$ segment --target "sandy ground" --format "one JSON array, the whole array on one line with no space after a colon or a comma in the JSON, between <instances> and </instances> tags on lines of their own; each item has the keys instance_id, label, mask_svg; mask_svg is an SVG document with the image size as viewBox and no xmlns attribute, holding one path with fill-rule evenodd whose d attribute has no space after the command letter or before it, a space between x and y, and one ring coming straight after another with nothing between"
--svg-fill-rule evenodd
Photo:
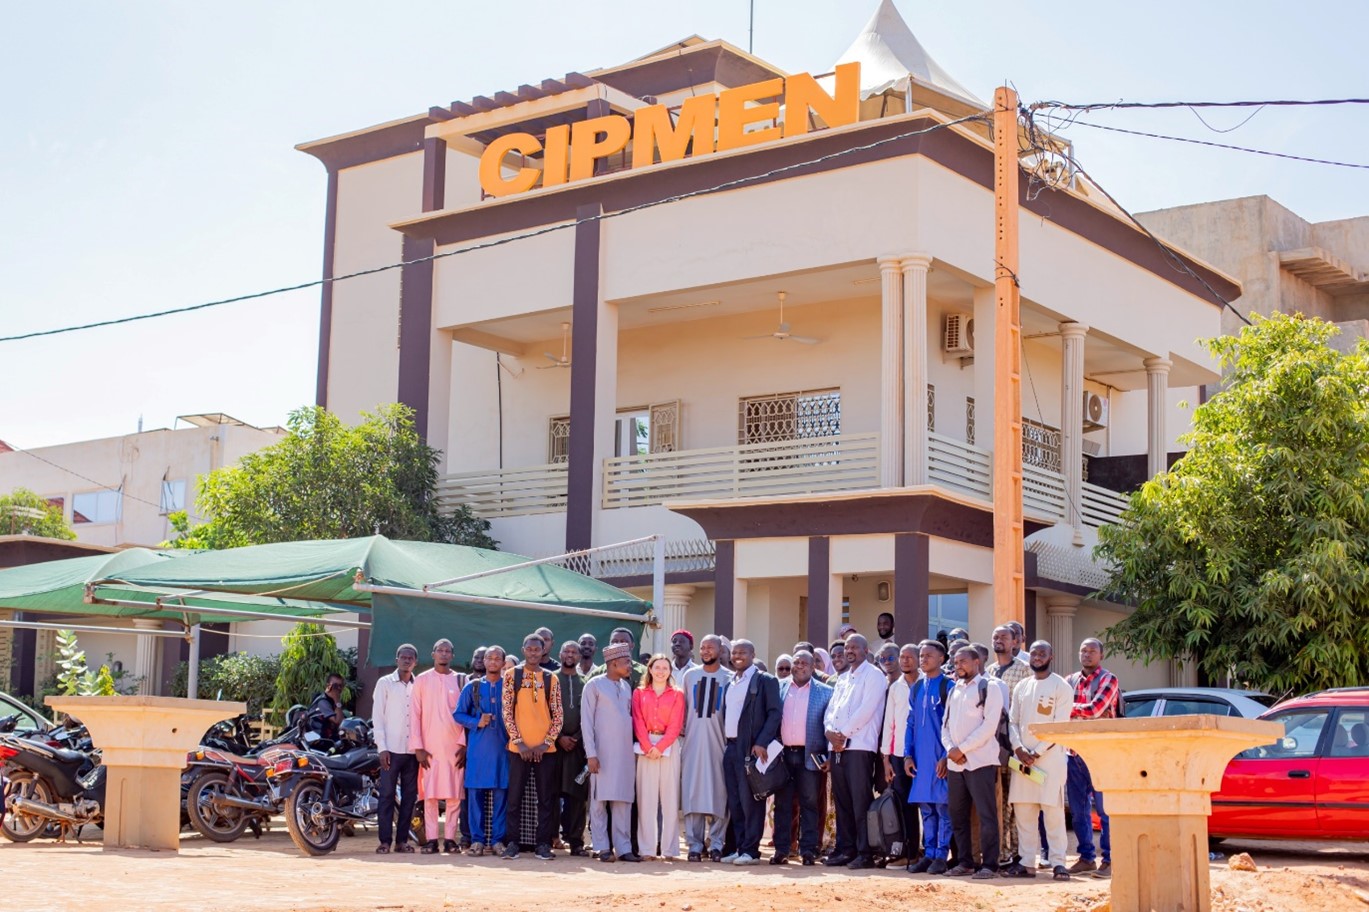
<instances>
[{"instance_id":1,"label":"sandy ground","mask_svg":"<svg viewBox=\"0 0 1369 912\"><path fill-rule=\"evenodd\" d=\"M533 906L567 912L631 908L644 912L835 912L876 907L889 910L982 910L986 912L1085 912L1100 908L1108 898L1107 883L1082 877L1065 884L1049 880L976 882L908 875L902 870L851 871L799 866L738 868L720 865L655 862L606 864L562 855L550 863L525 854L515 861L464 856L375 855L373 834L343 840L337 853L318 859L301 856L281 828L256 841L250 837L224 847L187 835L178 854L101 851L100 846L40 842L18 845L0 841L0 866L8 890L0 905L6 912L99 909L104 912L202 909L208 912L355 912L377 910L400 912L521 906L520 897L537 896ZM1369 911L1369 844L1248 843L1223 846L1225 852L1248 851L1261 869L1255 873L1231 871L1224 860L1212 864L1213 912ZM535 876L536 894L525 892Z\"/></svg>"}]
</instances>

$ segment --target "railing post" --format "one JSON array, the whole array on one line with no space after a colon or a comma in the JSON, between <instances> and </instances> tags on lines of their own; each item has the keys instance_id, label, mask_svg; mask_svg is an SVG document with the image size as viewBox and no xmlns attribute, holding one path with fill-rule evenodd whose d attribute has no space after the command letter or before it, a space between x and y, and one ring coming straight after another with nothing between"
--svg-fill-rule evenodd
<instances>
[{"instance_id":1,"label":"railing post","mask_svg":"<svg viewBox=\"0 0 1369 912\"><path fill-rule=\"evenodd\" d=\"M653 539L653 571L652 575L653 581L652 598L653 610L659 623L664 607L665 572L665 537L657 534ZM669 630L665 636L669 636Z\"/></svg>"}]
</instances>

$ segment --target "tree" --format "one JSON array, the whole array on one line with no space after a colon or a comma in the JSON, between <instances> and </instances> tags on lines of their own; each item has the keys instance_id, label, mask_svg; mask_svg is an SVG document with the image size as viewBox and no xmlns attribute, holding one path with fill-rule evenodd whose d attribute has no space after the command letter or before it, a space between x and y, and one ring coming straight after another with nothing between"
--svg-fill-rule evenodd
<instances>
[{"instance_id":1,"label":"tree","mask_svg":"<svg viewBox=\"0 0 1369 912\"><path fill-rule=\"evenodd\" d=\"M63 509L25 488L16 488L8 495L0 495L0 535L31 535L66 540L76 540L76 534L64 520Z\"/></svg>"},{"instance_id":2,"label":"tree","mask_svg":"<svg viewBox=\"0 0 1369 912\"><path fill-rule=\"evenodd\" d=\"M178 533L172 547L213 549L296 540L352 538L379 534L402 540L436 541L494 548L496 543L488 534L489 524L461 505L450 516L440 512L436 492L440 452L424 443L414 429L412 410L396 403L365 414L362 423L351 427L321 407L305 407L290 414L287 436L276 444L242 458L237 466L221 468L201 478L196 507L210 520L192 528L184 514L173 515L172 522Z\"/></svg>"},{"instance_id":3,"label":"tree","mask_svg":"<svg viewBox=\"0 0 1369 912\"><path fill-rule=\"evenodd\" d=\"M349 671L347 662L337 647L336 640L318 623L300 622L282 640L284 648L279 661L279 672L276 682L274 708L279 718L283 719L291 706L297 704L308 705L317 694L322 691L329 675L333 673L341 674L345 681ZM344 704L350 697L349 688L342 693Z\"/></svg>"},{"instance_id":4,"label":"tree","mask_svg":"<svg viewBox=\"0 0 1369 912\"><path fill-rule=\"evenodd\" d=\"M1351 354L1340 354L1326 343L1338 330L1321 320L1277 315L1207 344L1225 370L1226 388L1196 410L1187 454L1168 473L1148 482L1134 496L1119 525L1101 529L1098 556L1114 566L1114 577L1103 593L1110 601L1135 605L1135 612L1109 631L1109 644L1136 660L1193 659L1211 680L1233 679L1278 694L1369 683L1369 350L1363 341Z\"/></svg>"}]
</instances>

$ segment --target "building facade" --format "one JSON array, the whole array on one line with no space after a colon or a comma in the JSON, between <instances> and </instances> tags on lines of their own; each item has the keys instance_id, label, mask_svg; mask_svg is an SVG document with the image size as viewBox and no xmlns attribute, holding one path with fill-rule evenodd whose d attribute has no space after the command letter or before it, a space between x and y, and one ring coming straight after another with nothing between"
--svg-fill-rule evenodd
<instances>
[{"instance_id":1,"label":"building facade","mask_svg":"<svg viewBox=\"0 0 1369 912\"><path fill-rule=\"evenodd\" d=\"M428 113L300 146L328 168L324 274L332 278L403 260L405 268L328 284L322 304L318 401L347 418L395 397L415 407L427 441L445 451L443 495L489 517L503 549L535 556L664 534L669 571L661 625L749 637L770 657L802 638L825 644L845 619L872 633L878 612L894 613L901 642L960 625L987 642L993 618L991 470L995 363L992 150L982 103L932 60L887 0L832 72L789 74L724 42L692 38L617 67L567 75L432 109ZM1119 462L1140 459L1149 474L1162 470L1202 385L1218 380L1210 357L1194 340L1220 332L1221 309L1203 283L1235 299L1238 283L1182 250L1164 251L1086 184L1069 178L1023 195L1021 231L1025 509L1028 536L1026 626L1067 655L1127 610L1088 598L1104 578L1090 556L1097 526L1117 518L1124 496L1089 479L1116 477ZM603 560L596 574L626 586L645 584L629 561ZM1119 663L1130 686L1167 682L1170 670Z\"/></svg>"}]
</instances>

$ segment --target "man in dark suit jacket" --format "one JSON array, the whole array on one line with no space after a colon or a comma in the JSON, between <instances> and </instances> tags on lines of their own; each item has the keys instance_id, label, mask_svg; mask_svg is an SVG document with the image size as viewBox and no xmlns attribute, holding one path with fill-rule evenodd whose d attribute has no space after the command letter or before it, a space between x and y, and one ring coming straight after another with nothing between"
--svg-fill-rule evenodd
<instances>
[{"instance_id":1,"label":"man in dark suit jacket","mask_svg":"<svg viewBox=\"0 0 1369 912\"><path fill-rule=\"evenodd\" d=\"M821 840L821 822L818 807L819 788L824 774L814 756L826 756L829 747L825 737L824 714L833 691L831 687L817 680L813 673L815 658L812 652L801 650L793 655L791 677L779 683L782 707L780 739L784 747L784 760L790 772L790 781L775 793L775 854L770 861L772 865L786 864L795 842L794 823L796 797L799 822L797 843L804 866L814 865Z\"/></svg>"},{"instance_id":2,"label":"man in dark suit jacket","mask_svg":"<svg viewBox=\"0 0 1369 912\"><path fill-rule=\"evenodd\" d=\"M737 837L737 853L723 858L724 864L753 865L760 861L760 845L764 824L765 800L754 800L746 776L746 763L751 756L764 761L768 756L768 746L778 738L782 715L778 679L754 667L755 647L749 640L733 641L731 656L735 674L722 693L723 712L718 716L724 730L725 745L723 764L730 815Z\"/></svg>"}]
</instances>

